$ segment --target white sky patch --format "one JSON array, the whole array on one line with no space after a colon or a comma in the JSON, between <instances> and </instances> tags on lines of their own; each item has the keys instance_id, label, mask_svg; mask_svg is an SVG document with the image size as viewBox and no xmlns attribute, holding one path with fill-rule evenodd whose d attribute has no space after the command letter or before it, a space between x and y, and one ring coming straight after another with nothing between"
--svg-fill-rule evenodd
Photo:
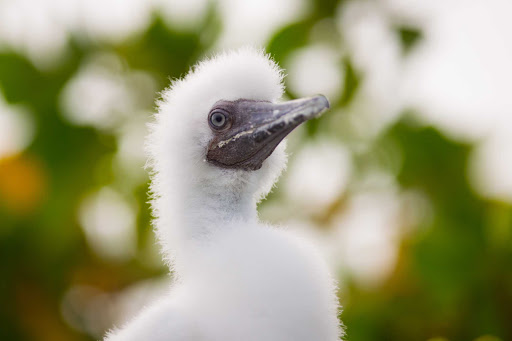
<instances>
[{"instance_id":1,"label":"white sky patch","mask_svg":"<svg viewBox=\"0 0 512 341\"><path fill-rule=\"evenodd\" d=\"M96 41L115 43L133 37L147 29L152 17L153 6L152 1L136 0L4 0L0 2L0 48L9 48L26 55L36 67L43 69L54 67L65 57L68 49L68 40L72 34Z\"/></svg>"},{"instance_id":2,"label":"white sky patch","mask_svg":"<svg viewBox=\"0 0 512 341\"><path fill-rule=\"evenodd\" d=\"M435 0L431 1L411 0L386 0L381 2L371 1L351 1L341 7L339 13L340 31L358 69L363 71L363 79L359 93L349 110L355 113L350 121L353 130L362 136L377 133L403 109L408 108L414 109L422 120L437 127L444 133L454 139L475 142L484 141L475 153L469 166L472 184L485 197L509 200L512 196L512 175L508 150L512 145L512 141L506 136L512 136L512 97L510 93L510 82L512 74L512 22L508 19L512 11L512 2L505 0ZM393 25L399 23L419 27L423 37L407 57L402 58L396 33L392 31Z\"/></svg>"},{"instance_id":3,"label":"white sky patch","mask_svg":"<svg viewBox=\"0 0 512 341\"><path fill-rule=\"evenodd\" d=\"M70 122L77 125L93 126L100 129L111 129L119 126L126 120L133 116L136 112L150 107L156 90L155 80L149 75L140 71L124 72L122 63L117 56L110 54L100 54L94 56L90 61L85 63L75 76L67 83L61 93L60 99L63 115Z\"/></svg>"},{"instance_id":4,"label":"white sky patch","mask_svg":"<svg viewBox=\"0 0 512 341\"><path fill-rule=\"evenodd\" d=\"M136 218L136 206L128 203L122 195L110 188L105 187L85 199L81 205L79 213L79 221L82 227L88 243L95 253L107 260L118 261L128 260L134 256L136 251L136 232L135 228Z\"/></svg>"},{"instance_id":5,"label":"white sky patch","mask_svg":"<svg viewBox=\"0 0 512 341\"><path fill-rule=\"evenodd\" d=\"M512 132L508 132L500 134L495 134L481 143L473 153L470 160L469 177L471 183L478 192L485 197L497 199L512 203Z\"/></svg>"},{"instance_id":6,"label":"white sky patch","mask_svg":"<svg viewBox=\"0 0 512 341\"><path fill-rule=\"evenodd\" d=\"M138 185L147 180L147 173L144 167L146 160L146 156L144 149L145 138L148 133L147 122L150 117L149 113L145 115L141 114L130 120L119 129L117 138L118 142L118 147L114 162L121 174L118 178L122 180L125 185Z\"/></svg>"},{"instance_id":7,"label":"white sky patch","mask_svg":"<svg viewBox=\"0 0 512 341\"><path fill-rule=\"evenodd\" d=\"M151 21L152 5L151 1L131 0L75 0L80 11L77 16L79 21L78 32L84 32L91 37L110 42L115 42L122 41L140 33L146 29Z\"/></svg>"},{"instance_id":8,"label":"white sky patch","mask_svg":"<svg viewBox=\"0 0 512 341\"><path fill-rule=\"evenodd\" d=\"M414 10L415 4L422 1L393 0L392 9L417 18L424 33L425 38L412 55L405 68L404 85L406 105L415 108L424 120L439 127L444 132L453 138L465 141L475 141L480 144L474 152L468 170L471 183L478 192L485 197L512 202L512 156L510 152L512 145L512 99L510 93L512 74L512 23L509 18L512 11L512 2L505 0L436 1L423 3L422 7L429 7L421 14Z\"/></svg>"},{"instance_id":9,"label":"white sky patch","mask_svg":"<svg viewBox=\"0 0 512 341\"><path fill-rule=\"evenodd\" d=\"M452 0L444 2L442 7L434 1L428 18L424 20L423 30L425 38L414 52L407 66L404 86L408 105L417 108L426 121L434 123L456 139L475 140L487 135L497 126L511 125L512 101L510 94L510 82L512 76L512 23L509 18L512 11L512 2L505 0L481 0L459 1Z\"/></svg>"},{"instance_id":10,"label":"white sky patch","mask_svg":"<svg viewBox=\"0 0 512 341\"><path fill-rule=\"evenodd\" d=\"M290 164L288 173L284 183L284 188L287 200L299 206L302 212L313 212L324 209L341 195L345 189L349 181L352 169L352 165L350 152L344 147L338 143L326 141L314 142L306 146L294 155Z\"/></svg>"},{"instance_id":11,"label":"white sky patch","mask_svg":"<svg viewBox=\"0 0 512 341\"><path fill-rule=\"evenodd\" d=\"M318 45L296 50L284 64L288 74L286 81L290 90L299 97L304 97L322 93L334 103L339 98L342 92L343 82L343 73L340 53L332 47Z\"/></svg>"},{"instance_id":12,"label":"white sky patch","mask_svg":"<svg viewBox=\"0 0 512 341\"><path fill-rule=\"evenodd\" d=\"M6 103L5 102L0 92L0 159L5 158L20 152L28 146L32 142L35 128L33 118L29 112L20 106L13 106Z\"/></svg>"},{"instance_id":13,"label":"white sky patch","mask_svg":"<svg viewBox=\"0 0 512 341\"><path fill-rule=\"evenodd\" d=\"M338 252L335 256L342 264L343 268L347 269L361 286L370 288L379 285L388 277L395 267L398 255L398 249L400 238L400 226L398 221L400 206L400 199L393 193L389 192L359 193L351 199L346 210L333 225L335 230L333 239L338 247Z\"/></svg>"},{"instance_id":14,"label":"white sky patch","mask_svg":"<svg viewBox=\"0 0 512 341\"><path fill-rule=\"evenodd\" d=\"M209 0L189 0L185 1L179 0L153 0L155 8L162 16L169 27L178 30L195 30L199 27L197 25L205 18L211 1Z\"/></svg>"},{"instance_id":15,"label":"white sky patch","mask_svg":"<svg viewBox=\"0 0 512 341\"><path fill-rule=\"evenodd\" d=\"M224 48L251 44L249 45L263 46L277 29L300 19L307 13L309 4L304 0L246 0L242 1L236 0L216 0L221 16L221 21L223 25L223 30L219 41L216 47Z\"/></svg>"},{"instance_id":16,"label":"white sky patch","mask_svg":"<svg viewBox=\"0 0 512 341\"><path fill-rule=\"evenodd\" d=\"M350 198L345 209L336 216L330 224L330 228L320 228L312 222L302 218L293 218L285 223L290 229L303 236L315 246L324 256L333 272L339 271L338 276L342 283L349 274L361 287L371 289L380 286L391 274L395 268L398 258L399 247L403 236L411 232L421 224L429 222L432 213L430 204L424 195L420 192L411 190L399 193L391 187L380 190L372 190L359 192Z\"/></svg>"},{"instance_id":17,"label":"white sky patch","mask_svg":"<svg viewBox=\"0 0 512 341\"><path fill-rule=\"evenodd\" d=\"M103 56L88 63L80 69L78 73L68 82L62 92L61 101L63 109L63 113L70 122L79 125L90 125L102 129L107 129L118 125L122 118L134 109L134 105L132 97L120 71L120 61L114 56Z\"/></svg>"},{"instance_id":18,"label":"white sky patch","mask_svg":"<svg viewBox=\"0 0 512 341\"><path fill-rule=\"evenodd\" d=\"M431 0L427 1L421 0L380 0L383 9L397 20L405 24L419 25L427 24L435 14L437 12L444 10L452 4L457 1L461 2L462 1L466 2L466 0Z\"/></svg>"},{"instance_id":19,"label":"white sky patch","mask_svg":"<svg viewBox=\"0 0 512 341\"><path fill-rule=\"evenodd\" d=\"M43 69L55 66L65 53L67 48L67 35L65 27L56 19L49 4L49 0L22 0L8 1L0 1L0 47L7 47L26 55L33 63L36 66Z\"/></svg>"},{"instance_id":20,"label":"white sky patch","mask_svg":"<svg viewBox=\"0 0 512 341\"><path fill-rule=\"evenodd\" d=\"M348 110L355 112L354 118L361 122L355 122L355 127L365 127L360 136L374 136L396 119L402 108L401 88L401 48L398 38L392 29L392 23L378 2L370 1L350 1L340 7L338 11L338 27L357 71L362 73L362 81L357 94Z\"/></svg>"}]
</instances>

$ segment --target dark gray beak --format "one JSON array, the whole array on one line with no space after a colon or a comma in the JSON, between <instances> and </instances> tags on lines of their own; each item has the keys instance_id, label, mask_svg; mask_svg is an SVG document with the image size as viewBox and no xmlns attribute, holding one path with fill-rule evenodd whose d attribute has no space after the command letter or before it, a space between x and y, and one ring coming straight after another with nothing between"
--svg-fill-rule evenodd
<instances>
[{"instance_id":1,"label":"dark gray beak","mask_svg":"<svg viewBox=\"0 0 512 341\"><path fill-rule=\"evenodd\" d=\"M211 110L208 118L210 126L215 135L208 147L207 154L207 160L214 165L225 168L232 168L248 170L256 170L262 167L263 162L274 150L277 146L291 131L304 122L319 115L329 108L329 103L326 97L320 95L314 97L294 100L277 104L266 102L240 99L236 101L218 101Z\"/></svg>"}]
</instances>

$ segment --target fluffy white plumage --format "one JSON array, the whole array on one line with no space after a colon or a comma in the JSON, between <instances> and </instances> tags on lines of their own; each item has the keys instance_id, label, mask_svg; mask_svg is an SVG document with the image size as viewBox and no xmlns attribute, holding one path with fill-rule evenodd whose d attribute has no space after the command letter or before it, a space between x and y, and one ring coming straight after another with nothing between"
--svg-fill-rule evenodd
<instances>
[{"instance_id":1,"label":"fluffy white plumage","mask_svg":"<svg viewBox=\"0 0 512 341\"><path fill-rule=\"evenodd\" d=\"M168 296L143 311L124 327L108 335L106 341L152 340L157 341L239 341L243 340L288 341L332 341L340 339L341 331L337 317L338 307L334 283L324 263L308 243L282 228L274 228L258 221L256 205L270 190L286 164L285 144L281 143L258 171L219 168L205 161L207 145L213 136L207 122L208 111L219 100L251 99L276 102L283 93L282 70L260 50L245 48L221 54L200 63L183 79L175 81L163 94L147 144L152 172L153 207L155 218L155 228L166 260L174 271L176 280Z\"/></svg>"}]
</instances>

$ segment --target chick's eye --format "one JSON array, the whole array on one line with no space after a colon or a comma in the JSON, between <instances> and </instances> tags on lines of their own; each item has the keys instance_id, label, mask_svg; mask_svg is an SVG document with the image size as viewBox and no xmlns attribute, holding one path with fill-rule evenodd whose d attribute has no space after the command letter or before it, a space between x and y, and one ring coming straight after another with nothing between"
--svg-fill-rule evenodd
<instances>
[{"instance_id":1,"label":"chick's eye","mask_svg":"<svg viewBox=\"0 0 512 341\"><path fill-rule=\"evenodd\" d=\"M225 126L227 120L225 114L219 111L215 111L210 117L210 121L214 128L221 128Z\"/></svg>"}]
</instances>

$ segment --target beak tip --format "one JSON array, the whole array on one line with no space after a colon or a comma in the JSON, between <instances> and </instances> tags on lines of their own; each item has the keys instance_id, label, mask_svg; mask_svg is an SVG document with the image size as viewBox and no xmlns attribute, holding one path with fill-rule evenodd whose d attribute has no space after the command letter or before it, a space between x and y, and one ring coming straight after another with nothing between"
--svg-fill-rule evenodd
<instances>
[{"instance_id":1,"label":"beak tip","mask_svg":"<svg viewBox=\"0 0 512 341\"><path fill-rule=\"evenodd\" d=\"M322 105L325 109L329 109L330 107L330 103L328 99L323 95L318 95L315 97L317 97L319 102L323 104Z\"/></svg>"},{"instance_id":2,"label":"beak tip","mask_svg":"<svg viewBox=\"0 0 512 341\"><path fill-rule=\"evenodd\" d=\"M316 105L314 105L318 108L318 112L317 117L319 116L329 109L330 109L330 103L328 99L323 95L318 95L313 97L313 98L316 102Z\"/></svg>"}]
</instances>

